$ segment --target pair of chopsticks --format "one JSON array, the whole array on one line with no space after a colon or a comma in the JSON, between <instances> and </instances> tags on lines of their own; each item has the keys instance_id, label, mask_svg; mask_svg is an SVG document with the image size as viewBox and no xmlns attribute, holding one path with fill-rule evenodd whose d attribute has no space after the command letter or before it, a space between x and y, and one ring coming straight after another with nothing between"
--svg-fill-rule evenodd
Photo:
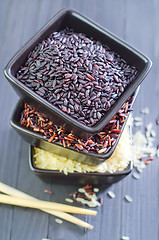
<instances>
[{"instance_id":1,"label":"pair of chopsticks","mask_svg":"<svg viewBox=\"0 0 159 240\"><path fill-rule=\"evenodd\" d=\"M95 215L98 213L95 211L81 208L59 203L44 201L42 201L31 196L18 190L7 185L1 182L0 183L0 192L6 193L4 194L0 194L0 203L8 204L13 205L25 207L34 208L39 209L50 214L68 221L75 224L89 229L93 229L93 226L67 213L73 213L84 214Z\"/></svg>"}]
</instances>

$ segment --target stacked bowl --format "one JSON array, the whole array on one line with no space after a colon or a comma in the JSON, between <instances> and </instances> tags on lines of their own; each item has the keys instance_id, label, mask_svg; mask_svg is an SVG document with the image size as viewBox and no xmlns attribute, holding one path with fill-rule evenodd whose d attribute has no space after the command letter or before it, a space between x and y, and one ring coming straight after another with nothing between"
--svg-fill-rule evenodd
<instances>
[{"instance_id":1,"label":"stacked bowl","mask_svg":"<svg viewBox=\"0 0 159 240\"><path fill-rule=\"evenodd\" d=\"M116 147L120 138L138 92L139 86L151 68L151 61L144 55L111 33L76 12L72 10L63 10L53 18L20 49L10 61L4 70L4 74L20 97L11 118L11 124L17 131L30 145L30 163L31 169L39 175L51 179L69 182L104 184L115 182L122 178L130 172L132 168L131 160L129 166L125 171L113 173L71 173L67 176L57 171L38 169L33 164L34 146L89 165L97 165L109 159Z\"/></svg>"}]
</instances>

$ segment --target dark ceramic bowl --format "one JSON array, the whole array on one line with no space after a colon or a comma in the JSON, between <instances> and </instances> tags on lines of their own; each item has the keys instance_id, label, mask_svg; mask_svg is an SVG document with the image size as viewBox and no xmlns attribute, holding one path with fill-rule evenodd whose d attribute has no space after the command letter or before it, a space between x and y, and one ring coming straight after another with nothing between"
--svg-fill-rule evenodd
<instances>
[{"instance_id":1,"label":"dark ceramic bowl","mask_svg":"<svg viewBox=\"0 0 159 240\"><path fill-rule=\"evenodd\" d=\"M96 153L90 152L86 153L81 151L80 152L75 149L72 147L64 147L60 144L57 142L52 143L54 142L49 143L44 136L37 132L35 132L30 129L25 127L20 124L20 120L21 114L24 108L24 104L23 100L19 100L13 112L10 122L11 126L18 132L23 139L33 146L40 148L47 151L52 152L59 155L67 156L69 159L84 163L90 165L94 165L99 164L109 158L113 153L116 147L122 133L124 129L126 122L122 124L122 131L119 135L114 145L113 146L107 153L103 154ZM139 88L138 88L133 95L132 100L132 104L133 104L137 95Z\"/></svg>"},{"instance_id":2,"label":"dark ceramic bowl","mask_svg":"<svg viewBox=\"0 0 159 240\"><path fill-rule=\"evenodd\" d=\"M63 172L52 170L48 170L40 169L34 166L34 147L30 145L29 150L29 164L32 171L39 177L43 180L46 181L55 183L68 184L79 184L86 185L84 184L103 185L107 185L112 184L124 178L125 177L132 171L133 167L133 163L131 160L128 166L124 171L111 173L107 172L103 173L93 172L95 173L88 172L90 173L78 173L80 172L69 173L66 176Z\"/></svg>"},{"instance_id":3,"label":"dark ceramic bowl","mask_svg":"<svg viewBox=\"0 0 159 240\"><path fill-rule=\"evenodd\" d=\"M112 118L122 105L141 83L149 71L151 67L151 61L144 55L111 33L74 11L70 10L64 10L59 13L34 36L20 49L10 61L4 70L4 74L21 98L26 102L30 104L35 107L39 111L45 113L55 124L60 125L64 125L65 129L69 130L73 130L75 134L81 137L86 138L93 134L98 133ZM113 51L117 53L130 65L136 67L138 73L125 90L110 109L105 115L95 126L91 127L86 126L76 120L56 107L38 95L15 78L20 67L25 61L29 53L43 40L47 37L53 32L62 30L67 27L74 29L74 31L83 33L108 46Z\"/></svg>"}]
</instances>

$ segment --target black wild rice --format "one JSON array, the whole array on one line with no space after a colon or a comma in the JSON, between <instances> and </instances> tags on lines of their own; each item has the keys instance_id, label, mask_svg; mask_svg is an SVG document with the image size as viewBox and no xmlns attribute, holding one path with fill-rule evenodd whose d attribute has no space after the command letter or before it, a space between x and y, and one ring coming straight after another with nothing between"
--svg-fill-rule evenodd
<instances>
[{"instance_id":1,"label":"black wild rice","mask_svg":"<svg viewBox=\"0 0 159 240\"><path fill-rule=\"evenodd\" d=\"M89 126L94 126L99 121L115 102L134 78L137 72L135 67L128 65L118 54L114 52L107 46L103 45L99 42L89 38L82 33L76 33L72 30L68 29L64 29L63 31L53 33L46 39L36 46L34 50L29 54L27 59L23 66L21 66L17 74L17 79L20 81L37 94L67 114L76 119L83 124Z\"/></svg>"}]
</instances>

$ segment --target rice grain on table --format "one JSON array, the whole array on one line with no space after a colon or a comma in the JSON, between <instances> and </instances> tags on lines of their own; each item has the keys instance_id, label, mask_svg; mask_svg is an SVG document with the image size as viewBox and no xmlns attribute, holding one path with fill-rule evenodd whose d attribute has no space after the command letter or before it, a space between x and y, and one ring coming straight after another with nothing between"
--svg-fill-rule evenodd
<instances>
[{"instance_id":1,"label":"rice grain on table","mask_svg":"<svg viewBox=\"0 0 159 240\"><path fill-rule=\"evenodd\" d=\"M133 199L128 195L125 195L125 199L126 201L131 203L132 201L133 203Z\"/></svg>"},{"instance_id":2,"label":"rice grain on table","mask_svg":"<svg viewBox=\"0 0 159 240\"><path fill-rule=\"evenodd\" d=\"M73 203L73 200L69 198L65 198L65 200L66 202Z\"/></svg>"},{"instance_id":3,"label":"rice grain on table","mask_svg":"<svg viewBox=\"0 0 159 240\"><path fill-rule=\"evenodd\" d=\"M110 198L115 198L115 193L111 191L107 191L109 192L107 193Z\"/></svg>"},{"instance_id":4,"label":"rice grain on table","mask_svg":"<svg viewBox=\"0 0 159 240\"><path fill-rule=\"evenodd\" d=\"M127 236L122 236L121 240L129 240L131 239Z\"/></svg>"},{"instance_id":5,"label":"rice grain on table","mask_svg":"<svg viewBox=\"0 0 159 240\"><path fill-rule=\"evenodd\" d=\"M146 132L144 135L141 131L137 131L134 135L133 133L133 143L132 147L133 155L133 160L134 166L137 170L140 174L145 167L146 167L144 158L150 158L154 157L157 153L157 151L156 147L153 146L153 143L155 139L153 134L152 123L151 123L146 126Z\"/></svg>"},{"instance_id":6,"label":"rice grain on table","mask_svg":"<svg viewBox=\"0 0 159 240\"><path fill-rule=\"evenodd\" d=\"M56 223L61 224L64 222L60 219L56 218L55 221Z\"/></svg>"},{"instance_id":7,"label":"rice grain on table","mask_svg":"<svg viewBox=\"0 0 159 240\"><path fill-rule=\"evenodd\" d=\"M149 114L149 109L150 108L146 107L145 108L141 110L141 113L145 114Z\"/></svg>"},{"instance_id":8,"label":"rice grain on table","mask_svg":"<svg viewBox=\"0 0 159 240\"><path fill-rule=\"evenodd\" d=\"M140 179L140 175L137 173L135 172L132 174L133 178L138 179Z\"/></svg>"}]
</instances>

